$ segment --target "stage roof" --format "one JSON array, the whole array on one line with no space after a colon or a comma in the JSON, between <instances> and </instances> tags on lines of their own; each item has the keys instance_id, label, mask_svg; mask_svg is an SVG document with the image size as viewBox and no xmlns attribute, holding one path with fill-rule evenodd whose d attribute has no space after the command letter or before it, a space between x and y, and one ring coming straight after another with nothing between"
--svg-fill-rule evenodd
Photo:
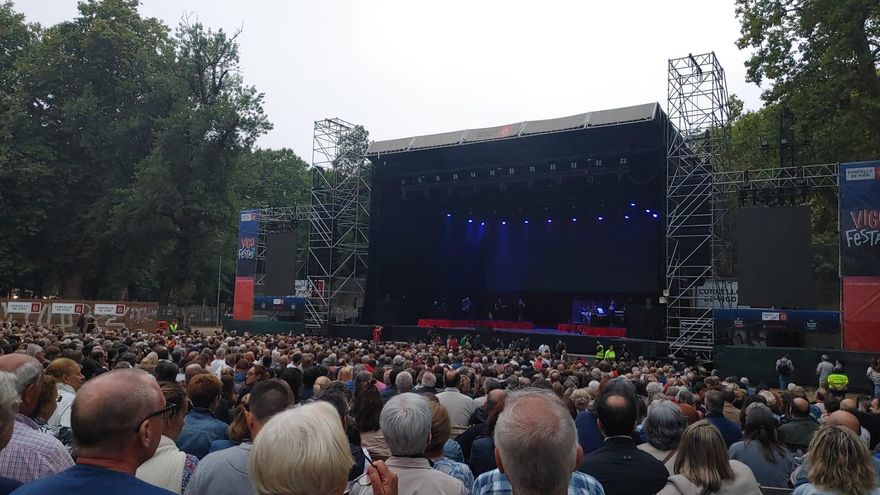
<instances>
[{"instance_id":1,"label":"stage roof","mask_svg":"<svg viewBox=\"0 0 880 495\"><path fill-rule=\"evenodd\" d=\"M662 112L658 103L649 103L633 106L585 113L559 118L530 121L484 128L473 129L373 142L367 150L367 156L375 157L380 155L435 148L448 147L480 142L512 139L568 131L636 123L655 120Z\"/></svg>"}]
</instances>

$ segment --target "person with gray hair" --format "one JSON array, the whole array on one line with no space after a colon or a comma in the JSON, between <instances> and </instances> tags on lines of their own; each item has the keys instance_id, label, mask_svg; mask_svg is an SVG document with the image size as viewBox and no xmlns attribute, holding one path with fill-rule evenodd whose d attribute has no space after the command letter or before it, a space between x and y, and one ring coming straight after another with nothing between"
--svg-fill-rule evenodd
<instances>
[{"instance_id":1,"label":"person with gray hair","mask_svg":"<svg viewBox=\"0 0 880 495\"><path fill-rule=\"evenodd\" d=\"M648 409L647 417L644 423L644 430L649 441L636 447L650 454L662 462L671 475L675 474L673 470L676 457L676 453L680 439L688 425L687 420L677 405L669 400L652 402Z\"/></svg>"},{"instance_id":2,"label":"person with gray hair","mask_svg":"<svg viewBox=\"0 0 880 495\"><path fill-rule=\"evenodd\" d=\"M0 452L7 446L11 439L14 427L15 415L20 403L20 399L16 386L16 378L14 374L0 370ZM0 477L0 493L9 493L21 486L21 482L8 478Z\"/></svg>"},{"instance_id":3,"label":"person with gray hair","mask_svg":"<svg viewBox=\"0 0 880 495\"><path fill-rule=\"evenodd\" d=\"M397 475L399 493L404 494L426 493L441 495L467 495L467 491L462 482L455 478L432 468L431 463L423 454L428 445L431 434L432 418L432 410L427 398L414 393L403 393L390 398L382 409L380 417L380 426L392 455L385 462L389 469ZM373 494L370 487L356 485L352 488L351 495L362 495Z\"/></svg>"},{"instance_id":4,"label":"person with gray hair","mask_svg":"<svg viewBox=\"0 0 880 495\"><path fill-rule=\"evenodd\" d=\"M395 380L395 385L398 393L400 394L404 393L411 392L413 388L413 379L411 374L406 371L401 371L397 376Z\"/></svg>"},{"instance_id":5,"label":"person with gray hair","mask_svg":"<svg viewBox=\"0 0 880 495\"><path fill-rule=\"evenodd\" d=\"M14 374L16 391L20 399L19 408L15 416L12 435L7 447L0 452L0 477L10 478L24 483L62 471L73 465L73 461L64 445L52 435L40 432L38 424L31 418L37 414L37 408L43 385L43 367L34 357L17 353L0 356L0 371L6 371Z\"/></svg>"},{"instance_id":6,"label":"person with gray hair","mask_svg":"<svg viewBox=\"0 0 880 495\"><path fill-rule=\"evenodd\" d=\"M421 374L420 386L415 389L415 393L436 393L436 375L430 370L426 370Z\"/></svg>"},{"instance_id":7,"label":"person with gray hair","mask_svg":"<svg viewBox=\"0 0 880 495\"><path fill-rule=\"evenodd\" d=\"M16 491L17 495L81 495L97 493L121 493L141 495L166 495L174 493L137 479L134 475L138 467L153 456L159 445L163 430L163 418L178 406L174 404L168 405L154 377L141 370L131 369L120 369L104 373L84 384L75 397L72 412L72 429L78 449L77 465L56 474L30 482Z\"/></svg>"},{"instance_id":8,"label":"person with gray hair","mask_svg":"<svg viewBox=\"0 0 880 495\"><path fill-rule=\"evenodd\" d=\"M495 429L495 455L498 468L480 475L474 483L472 495L483 495L514 492L518 495L564 495L571 493L590 495L605 495L602 487L596 479L586 474L575 471L582 461L583 453L578 444L575 426L568 409L554 393L540 389L526 389L508 394L505 408L499 416Z\"/></svg>"}]
</instances>

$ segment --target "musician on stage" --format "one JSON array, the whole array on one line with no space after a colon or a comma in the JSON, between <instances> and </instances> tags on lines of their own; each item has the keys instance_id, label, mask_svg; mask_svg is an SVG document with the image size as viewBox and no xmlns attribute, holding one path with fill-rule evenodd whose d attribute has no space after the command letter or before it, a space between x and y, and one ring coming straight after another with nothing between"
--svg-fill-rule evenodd
<instances>
[{"instance_id":1,"label":"musician on stage","mask_svg":"<svg viewBox=\"0 0 880 495\"><path fill-rule=\"evenodd\" d=\"M517 320L521 322L524 321L524 317L526 308L526 304L521 296L516 302L517 312Z\"/></svg>"}]
</instances>

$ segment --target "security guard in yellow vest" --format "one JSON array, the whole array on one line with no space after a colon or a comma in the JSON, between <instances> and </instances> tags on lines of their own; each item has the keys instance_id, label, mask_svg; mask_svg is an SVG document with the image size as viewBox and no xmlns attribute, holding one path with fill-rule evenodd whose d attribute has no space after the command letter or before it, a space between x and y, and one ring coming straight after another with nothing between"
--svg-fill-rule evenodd
<instances>
[{"instance_id":1,"label":"security guard in yellow vest","mask_svg":"<svg viewBox=\"0 0 880 495\"><path fill-rule=\"evenodd\" d=\"M609 345L609 348L605 351L604 358L607 361L614 361L616 358L616 353L614 349L613 345Z\"/></svg>"},{"instance_id":2,"label":"security guard in yellow vest","mask_svg":"<svg viewBox=\"0 0 880 495\"><path fill-rule=\"evenodd\" d=\"M837 362L832 373L828 375L827 379L829 391L836 394L842 394L847 391L849 379L843 370L842 362Z\"/></svg>"},{"instance_id":3,"label":"security guard in yellow vest","mask_svg":"<svg viewBox=\"0 0 880 495\"><path fill-rule=\"evenodd\" d=\"M597 342L596 353L596 357L597 361L601 361L604 357L605 353L604 346L599 342Z\"/></svg>"},{"instance_id":4,"label":"security guard in yellow vest","mask_svg":"<svg viewBox=\"0 0 880 495\"><path fill-rule=\"evenodd\" d=\"M175 318L169 325L169 330L172 335L178 334L177 333L179 328L177 320Z\"/></svg>"}]
</instances>

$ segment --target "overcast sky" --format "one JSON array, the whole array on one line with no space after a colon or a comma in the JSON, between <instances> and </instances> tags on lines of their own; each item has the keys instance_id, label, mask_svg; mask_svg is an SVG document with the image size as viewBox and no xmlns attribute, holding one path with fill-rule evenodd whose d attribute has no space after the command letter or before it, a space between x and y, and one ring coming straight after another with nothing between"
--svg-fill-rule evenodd
<instances>
[{"instance_id":1,"label":"overcast sky","mask_svg":"<svg viewBox=\"0 0 880 495\"><path fill-rule=\"evenodd\" d=\"M334 116L365 126L375 140L513 123L657 101L666 109L666 59L714 50L725 69L729 91L744 99L747 109L760 108L760 88L745 81L744 62L748 55L734 46L739 33L733 0L641 0L592 1L446 0L442 2L364 0L142 0L141 13L175 26L185 12L194 13L206 26L228 30L243 29L240 39L241 65L245 80L266 94L265 108L275 127L257 143L263 147L291 147L303 158L311 162L313 121ZM30 21L50 25L76 16L76 0L15 0L15 5Z\"/></svg>"}]
</instances>

